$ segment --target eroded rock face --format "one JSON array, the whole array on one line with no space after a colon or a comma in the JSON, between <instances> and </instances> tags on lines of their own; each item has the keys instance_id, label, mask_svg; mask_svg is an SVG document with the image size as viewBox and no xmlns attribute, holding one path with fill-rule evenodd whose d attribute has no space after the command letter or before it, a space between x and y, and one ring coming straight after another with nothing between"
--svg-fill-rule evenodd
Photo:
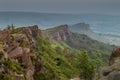
<instances>
[{"instance_id":1,"label":"eroded rock face","mask_svg":"<svg viewBox=\"0 0 120 80\"><path fill-rule=\"evenodd\" d=\"M25 80L25 78L23 77L25 77L29 80L34 80L33 76L35 72L41 72L39 73L43 72L44 74L43 67L44 69L42 61L36 56L35 51L37 50L33 49L37 46L36 45L37 40L36 42L38 35L38 26L36 25L34 26L32 26L20 28L19 29L21 33L10 33L11 31L9 30L5 31L1 31L0 34L0 40L1 44L0 42L1 47L0 48L2 50L0 50L4 55L3 60L8 60L15 61L19 63L20 63L21 67L23 67L26 72L25 71L25 75L21 74L17 74L13 76L18 77L22 79L20 80ZM0 72L4 72L4 66L2 67L0 67ZM35 66L32 62L33 59L37 64L36 63L36 68ZM10 73L7 73L11 75L14 74L13 72L9 70Z\"/></svg>"},{"instance_id":2,"label":"eroded rock face","mask_svg":"<svg viewBox=\"0 0 120 80\"><path fill-rule=\"evenodd\" d=\"M109 63L111 64L107 67L103 67L99 68L98 72L97 70L96 72L94 80L120 80L120 48L115 48L117 49L114 49L110 57Z\"/></svg>"},{"instance_id":3,"label":"eroded rock face","mask_svg":"<svg viewBox=\"0 0 120 80\"><path fill-rule=\"evenodd\" d=\"M117 49L114 49L110 57L109 64L111 65L115 63L120 62L120 48L115 48Z\"/></svg>"},{"instance_id":4,"label":"eroded rock face","mask_svg":"<svg viewBox=\"0 0 120 80\"><path fill-rule=\"evenodd\" d=\"M0 31L0 41L2 41L8 39L10 35L10 31L8 30L3 30L5 31Z\"/></svg>"},{"instance_id":5,"label":"eroded rock face","mask_svg":"<svg viewBox=\"0 0 120 80\"><path fill-rule=\"evenodd\" d=\"M70 36L71 35L73 34L71 33L67 24L64 25L61 25L57 27L44 30L42 32L45 37L49 37L53 42L60 41L58 42L63 42L67 41L67 40ZM50 32L49 33L49 34L46 33Z\"/></svg>"},{"instance_id":6,"label":"eroded rock face","mask_svg":"<svg viewBox=\"0 0 120 80\"><path fill-rule=\"evenodd\" d=\"M24 32L24 33L29 34L34 38L37 38L38 32L38 26L36 25L33 26L25 27L22 28Z\"/></svg>"},{"instance_id":7,"label":"eroded rock face","mask_svg":"<svg viewBox=\"0 0 120 80\"><path fill-rule=\"evenodd\" d=\"M61 41L66 41L71 34L68 28L68 25L62 25L58 27L59 31L58 29L57 35L53 37L54 40Z\"/></svg>"}]
</instances>

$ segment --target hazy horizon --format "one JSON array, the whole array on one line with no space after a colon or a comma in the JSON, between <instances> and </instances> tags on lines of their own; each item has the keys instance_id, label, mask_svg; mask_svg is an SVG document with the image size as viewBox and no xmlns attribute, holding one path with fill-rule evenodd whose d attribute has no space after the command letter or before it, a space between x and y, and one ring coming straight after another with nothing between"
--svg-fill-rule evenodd
<instances>
[{"instance_id":1,"label":"hazy horizon","mask_svg":"<svg viewBox=\"0 0 120 80\"><path fill-rule=\"evenodd\" d=\"M103 32L104 34L104 32L108 34L109 32L109 34L113 34L113 31L116 35L118 32L120 36L119 30L120 20L120 16L103 15L102 13L102 15L98 14L94 15L96 14L87 14L89 13L83 14L62 14L58 13L60 14L54 13L47 13L31 12L21 12L23 11L15 12L11 11L9 12L0 12L0 26L1 28L11 24L13 24L18 27L34 25L36 25L40 26L40 28L44 29L57 26L65 24L71 25L84 22L85 23L90 24L90 26L94 31L99 33Z\"/></svg>"},{"instance_id":2,"label":"hazy horizon","mask_svg":"<svg viewBox=\"0 0 120 80\"><path fill-rule=\"evenodd\" d=\"M33 12L48 13L70 13L74 14L87 13L102 14L118 15L120 15L119 6L120 8L120 1L118 0L113 0L115 1L111 0L43 0L45 1L39 0L19 0L21 1L17 0L0 0L0 11L18 11Z\"/></svg>"}]
</instances>

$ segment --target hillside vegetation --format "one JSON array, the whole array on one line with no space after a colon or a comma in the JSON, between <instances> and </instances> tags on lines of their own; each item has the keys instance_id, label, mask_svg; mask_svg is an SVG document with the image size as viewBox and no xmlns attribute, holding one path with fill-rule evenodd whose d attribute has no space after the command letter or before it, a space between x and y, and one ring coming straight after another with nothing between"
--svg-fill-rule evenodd
<instances>
[{"instance_id":1,"label":"hillside vegetation","mask_svg":"<svg viewBox=\"0 0 120 80\"><path fill-rule=\"evenodd\" d=\"M58 27L49 30L43 31L39 30L37 25L33 26L17 28L15 29L13 25L12 26L8 26L6 30L0 31L0 79L5 80L20 80L18 79L25 80L70 80L71 78L78 77L82 78L86 80L92 80L94 71L96 67L101 66L107 65L106 58L110 55L110 51L113 47L109 45L104 44L94 40L92 40L88 37L84 35L76 34L78 33L73 33L66 27ZM89 41L89 44L85 44L88 43Z\"/></svg>"},{"instance_id":2,"label":"hillside vegetation","mask_svg":"<svg viewBox=\"0 0 120 80\"><path fill-rule=\"evenodd\" d=\"M42 32L44 36L50 38L51 42L54 44L59 44L64 45L73 49L78 50L85 50L90 54L88 54L91 58L91 60L92 58L94 63L95 61L96 65L106 65L108 63L108 59L110 55L110 54L115 47L115 46L103 43L96 40L94 40L83 34L76 33L72 32L69 30L69 26L67 25L60 25L60 26L53 28L47 29L43 31Z\"/></svg>"},{"instance_id":3,"label":"hillside vegetation","mask_svg":"<svg viewBox=\"0 0 120 80\"><path fill-rule=\"evenodd\" d=\"M88 65L91 64L92 64L87 52L83 51L76 50L64 45L59 44L55 45L56 44L51 44L48 38L46 38L42 37L42 35L41 30L39 30L37 25L33 26L18 28L15 29L13 25L11 26L6 27L8 28L0 32L0 79L5 80L47 80L68 80L75 77L82 75L84 75L83 79L84 78L90 80L92 75L93 77L94 66ZM86 71L81 65L84 64L79 61L83 61L87 62L84 66L88 67L87 69L87 73L92 73L85 76L86 72Z\"/></svg>"}]
</instances>

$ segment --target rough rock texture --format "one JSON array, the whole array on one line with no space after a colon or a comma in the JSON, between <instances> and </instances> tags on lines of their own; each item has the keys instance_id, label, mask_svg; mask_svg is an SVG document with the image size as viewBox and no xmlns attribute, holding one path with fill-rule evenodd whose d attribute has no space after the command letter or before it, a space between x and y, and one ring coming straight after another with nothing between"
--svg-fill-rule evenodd
<instances>
[{"instance_id":1,"label":"rough rock texture","mask_svg":"<svg viewBox=\"0 0 120 80\"><path fill-rule=\"evenodd\" d=\"M115 48L117 49L114 49L110 57L109 63L111 64L107 67L102 67L98 69L97 70L95 74L95 76L94 80L120 80L120 48Z\"/></svg>"},{"instance_id":2,"label":"rough rock texture","mask_svg":"<svg viewBox=\"0 0 120 80\"><path fill-rule=\"evenodd\" d=\"M2 41L9 38L10 34L10 31L8 30L3 30L5 31L0 31L0 41Z\"/></svg>"},{"instance_id":3,"label":"rough rock texture","mask_svg":"<svg viewBox=\"0 0 120 80\"><path fill-rule=\"evenodd\" d=\"M36 49L37 40L38 34L38 26L36 25L34 26L25 27L14 29L16 30L8 30L0 31L0 53L4 54L3 55L2 60L1 58L0 63L1 61L3 62L7 60L18 62L25 71L25 74L21 74L15 73L15 75L13 75L14 73L13 71L9 70L7 74L12 76L15 77L19 78L21 80L25 80L25 77L28 80L34 80L33 76L35 72L42 73L44 73L44 70L41 68L45 68L43 66L43 64L39 58L37 57L35 53ZM6 70L4 65L2 64L0 64L0 72L1 72L5 73L6 71L4 70ZM33 59L37 64L35 65L37 66L36 68L32 62Z\"/></svg>"},{"instance_id":4,"label":"rough rock texture","mask_svg":"<svg viewBox=\"0 0 120 80\"><path fill-rule=\"evenodd\" d=\"M120 48L115 48L117 49L114 49L110 57L109 64L110 65L111 65L120 61Z\"/></svg>"},{"instance_id":5,"label":"rough rock texture","mask_svg":"<svg viewBox=\"0 0 120 80\"><path fill-rule=\"evenodd\" d=\"M48 37L52 40L54 40L53 43L55 41L64 42L69 38L72 33L70 31L68 27L68 25L64 24L66 25L61 25L57 27L44 30L42 33L44 34L44 36ZM46 33L50 32L49 33L49 34Z\"/></svg>"}]
</instances>

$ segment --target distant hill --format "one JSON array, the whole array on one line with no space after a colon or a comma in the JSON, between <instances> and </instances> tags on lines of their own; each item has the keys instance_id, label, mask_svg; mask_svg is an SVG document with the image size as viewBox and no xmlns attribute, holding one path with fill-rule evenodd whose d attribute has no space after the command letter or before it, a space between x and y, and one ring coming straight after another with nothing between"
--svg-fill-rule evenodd
<instances>
[{"instance_id":1,"label":"distant hill","mask_svg":"<svg viewBox=\"0 0 120 80\"><path fill-rule=\"evenodd\" d=\"M70 25L69 27L71 31L77 33L84 34L93 39L101 42L108 43L109 43L107 39L104 37L94 32L92 31L94 30L92 30L90 25L85 23L76 23L78 24Z\"/></svg>"},{"instance_id":2,"label":"distant hill","mask_svg":"<svg viewBox=\"0 0 120 80\"><path fill-rule=\"evenodd\" d=\"M113 46L106 44L105 44L101 42L96 41L98 40L94 40L84 34L77 33L70 31L69 27L67 26L69 25L60 25L60 26L53 28L47 29L42 31L44 35L44 36L48 37L54 42L64 43L68 45L73 48L80 50L96 51L103 51L107 52L106 51L108 52L112 50ZM89 32L89 28L83 28L86 29L84 30L88 29Z\"/></svg>"},{"instance_id":3,"label":"distant hill","mask_svg":"<svg viewBox=\"0 0 120 80\"><path fill-rule=\"evenodd\" d=\"M84 31L88 32L89 31L93 32L92 31L90 28L90 25L85 23L76 23L78 24L71 25L70 28L72 31L82 33L86 33Z\"/></svg>"},{"instance_id":4,"label":"distant hill","mask_svg":"<svg viewBox=\"0 0 120 80\"><path fill-rule=\"evenodd\" d=\"M80 22L84 22L90 25L90 28L93 32L103 34L108 34L108 33L112 35L115 34L115 36L120 36L120 31L119 33L120 28L119 26L120 20L120 16L105 15L99 14L64 14L48 13L44 13L28 12L0 12L0 29L3 29L9 25L13 24L16 28L17 27L33 25L38 25L40 29L44 29L51 28L55 26L61 25L62 24L66 24L74 26L77 26L73 24L79 23L78 24L78 26ZM118 45L120 45L120 41L119 37L113 37L103 36L105 39L105 37L108 39L103 41L106 42L106 41L111 44ZM97 37L96 35L90 32L90 34L92 34L91 37L95 37L92 39L96 39L100 41L104 39L102 38L103 39L100 38L99 40L99 36ZM96 37L98 38L95 38Z\"/></svg>"}]
</instances>

